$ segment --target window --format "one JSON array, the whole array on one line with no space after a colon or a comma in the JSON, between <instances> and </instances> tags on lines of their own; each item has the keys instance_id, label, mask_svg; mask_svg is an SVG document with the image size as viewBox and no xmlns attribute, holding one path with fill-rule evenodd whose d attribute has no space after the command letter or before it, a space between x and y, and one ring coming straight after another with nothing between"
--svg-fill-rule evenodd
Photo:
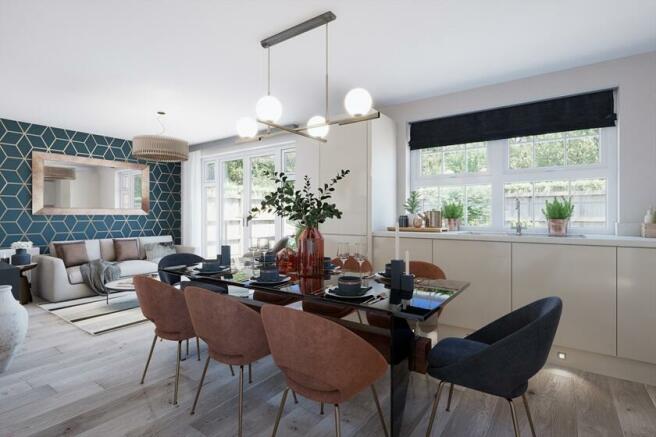
<instances>
[{"instance_id":1,"label":"window","mask_svg":"<svg viewBox=\"0 0 656 437\"><path fill-rule=\"evenodd\" d=\"M411 168L410 188L422 194L423 210L440 209L445 201L456 201L463 204L465 215L461 221L462 228L486 228L490 230L508 230L516 225L517 219L516 203L519 199L522 226L536 232L546 232L546 221L542 212L546 201L561 196L572 197L575 207L570 227L574 232L599 233L613 233L616 216L616 174L617 132L615 127L607 127L520 137L491 141L413 150L410 155Z\"/></svg>"},{"instance_id":2,"label":"window","mask_svg":"<svg viewBox=\"0 0 656 437\"><path fill-rule=\"evenodd\" d=\"M118 208L131 209L142 207L142 175L141 171L120 171L116 173L116 184L118 195L115 197Z\"/></svg>"},{"instance_id":3,"label":"window","mask_svg":"<svg viewBox=\"0 0 656 437\"><path fill-rule=\"evenodd\" d=\"M264 150L260 149L238 154L233 154L205 159L203 163L203 254L208 258L216 258L220 245L230 245L232 255L240 256L259 240L266 239L273 242L285 235L293 235L295 228L282 221L279 217L268 214L261 214L246 224L246 219L251 208L259 205L266 194L274 190L275 186L271 178L274 173L284 169L293 183L295 167L295 150L287 145Z\"/></svg>"}]
</instances>

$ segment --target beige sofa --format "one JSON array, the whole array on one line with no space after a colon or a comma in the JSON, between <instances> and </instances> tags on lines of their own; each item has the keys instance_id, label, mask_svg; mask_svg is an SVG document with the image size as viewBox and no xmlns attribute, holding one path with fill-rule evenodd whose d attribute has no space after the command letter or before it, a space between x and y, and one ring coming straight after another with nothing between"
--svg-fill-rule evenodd
<instances>
[{"instance_id":1,"label":"beige sofa","mask_svg":"<svg viewBox=\"0 0 656 437\"><path fill-rule=\"evenodd\" d=\"M55 257L54 244L59 242L52 242L49 246L50 255L38 255L33 257L33 262L39 263L32 277L32 284L31 288L33 293L50 302L55 302L96 295L83 281L79 266L66 268L62 259ZM146 260L145 245L149 243L162 242L171 242L173 237L169 236L137 237L141 260L128 260L118 263L121 271L121 277L126 277L157 272L157 263ZM89 260L102 259L108 261L116 260L112 239L100 239L98 240L84 240ZM188 246L182 246L176 245L176 253L195 253L195 248Z\"/></svg>"}]
</instances>

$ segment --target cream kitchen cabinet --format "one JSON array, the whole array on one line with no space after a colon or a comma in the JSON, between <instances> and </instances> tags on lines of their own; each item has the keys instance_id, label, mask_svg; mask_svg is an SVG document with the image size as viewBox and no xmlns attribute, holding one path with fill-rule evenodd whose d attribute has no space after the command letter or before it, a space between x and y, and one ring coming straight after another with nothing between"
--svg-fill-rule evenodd
<instances>
[{"instance_id":1,"label":"cream kitchen cabinet","mask_svg":"<svg viewBox=\"0 0 656 437\"><path fill-rule=\"evenodd\" d=\"M406 250L410 252L410 256L411 260L416 260L429 262L433 262L433 258L432 239L399 238L400 257L403 258ZM373 237L373 264L375 272L384 270L384 266L394 257L394 238L384 237Z\"/></svg>"},{"instance_id":2,"label":"cream kitchen cabinet","mask_svg":"<svg viewBox=\"0 0 656 437\"><path fill-rule=\"evenodd\" d=\"M656 249L634 248L617 248L617 343L618 356L656 364Z\"/></svg>"},{"instance_id":3,"label":"cream kitchen cabinet","mask_svg":"<svg viewBox=\"0 0 656 437\"><path fill-rule=\"evenodd\" d=\"M555 340L555 344L580 350L616 356L616 336L617 330L616 309L616 248L576 245L513 243L512 248L512 309L518 308L546 296L559 296L563 301L563 311L558 331Z\"/></svg>"},{"instance_id":4,"label":"cream kitchen cabinet","mask_svg":"<svg viewBox=\"0 0 656 437\"><path fill-rule=\"evenodd\" d=\"M477 329L511 311L511 243L451 240L433 240L433 263L442 268L448 278L459 280L465 280L471 283L469 288L447 305L440 317L440 323L473 330Z\"/></svg>"}]
</instances>

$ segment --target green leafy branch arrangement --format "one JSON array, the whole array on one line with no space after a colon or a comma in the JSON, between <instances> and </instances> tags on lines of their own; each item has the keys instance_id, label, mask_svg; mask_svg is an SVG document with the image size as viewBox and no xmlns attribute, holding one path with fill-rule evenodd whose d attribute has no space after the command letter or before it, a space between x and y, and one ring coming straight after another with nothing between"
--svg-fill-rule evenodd
<instances>
[{"instance_id":1,"label":"green leafy branch arrangement","mask_svg":"<svg viewBox=\"0 0 656 437\"><path fill-rule=\"evenodd\" d=\"M300 190L294 190L294 184L284 172L274 173L273 179L277 187L276 190L266 195L258 207L252 208L246 222L249 222L257 215L263 213L271 213L289 220L304 228L309 227L315 227L331 218L341 218L342 213L334 203L329 202L335 189L335 185L350 173L350 170L341 169L329 182L318 188L318 194L312 192L310 179L306 174L303 186Z\"/></svg>"},{"instance_id":2,"label":"green leafy branch arrangement","mask_svg":"<svg viewBox=\"0 0 656 437\"><path fill-rule=\"evenodd\" d=\"M419 212L421 207L421 194L417 191L411 191L409 196L403 206L406 211L411 214L415 214Z\"/></svg>"},{"instance_id":3,"label":"green leafy branch arrangement","mask_svg":"<svg viewBox=\"0 0 656 437\"><path fill-rule=\"evenodd\" d=\"M562 201L559 201L555 196L553 201L551 202L548 200L545 201L545 208L541 210L547 220L563 219L565 220L570 218L573 214L574 208L571 197L568 199L561 195Z\"/></svg>"},{"instance_id":4,"label":"green leafy branch arrangement","mask_svg":"<svg viewBox=\"0 0 656 437\"><path fill-rule=\"evenodd\" d=\"M459 203L455 202L444 202L442 209L442 216L447 219L459 219L463 217L464 211L463 205Z\"/></svg>"}]
</instances>

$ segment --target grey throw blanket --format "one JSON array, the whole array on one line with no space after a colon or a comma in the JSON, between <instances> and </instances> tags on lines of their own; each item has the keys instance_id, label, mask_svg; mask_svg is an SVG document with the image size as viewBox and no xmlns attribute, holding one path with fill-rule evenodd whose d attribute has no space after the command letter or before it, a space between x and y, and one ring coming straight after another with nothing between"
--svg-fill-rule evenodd
<instances>
[{"instance_id":1,"label":"grey throw blanket","mask_svg":"<svg viewBox=\"0 0 656 437\"><path fill-rule=\"evenodd\" d=\"M116 263L98 259L99 260L94 260L80 266L80 269L84 283L90 287L95 292L100 295L104 295L108 293L105 289L104 284L118 279L120 278L120 268Z\"/></svg>"}]
</instances>

